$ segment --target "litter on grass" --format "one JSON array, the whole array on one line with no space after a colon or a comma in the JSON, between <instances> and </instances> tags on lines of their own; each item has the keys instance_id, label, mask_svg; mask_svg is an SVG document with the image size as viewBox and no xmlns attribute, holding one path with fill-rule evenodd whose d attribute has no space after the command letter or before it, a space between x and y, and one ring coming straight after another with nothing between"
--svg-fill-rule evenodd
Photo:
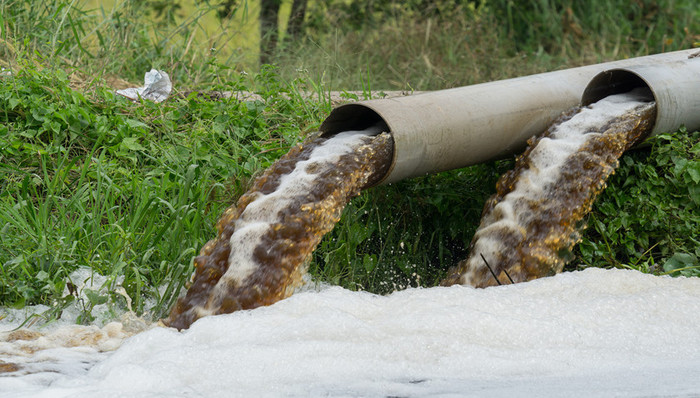
<instances>
[{"instance_id":1,"label":"litter on grass","mask_svg":"<svg viewBox=\"0 0 700 398\"><path fill-rule=\"evenodd\" d=\"M144 86L136 88L128 88L116 91L116 93L132 100L137 101L142 98L159 103L166 100L169 96L172 89L172 84L170 78L166 72L154 69L152 69L146 73L144 79L145 83Z\"/></svg>"}]
</instances>

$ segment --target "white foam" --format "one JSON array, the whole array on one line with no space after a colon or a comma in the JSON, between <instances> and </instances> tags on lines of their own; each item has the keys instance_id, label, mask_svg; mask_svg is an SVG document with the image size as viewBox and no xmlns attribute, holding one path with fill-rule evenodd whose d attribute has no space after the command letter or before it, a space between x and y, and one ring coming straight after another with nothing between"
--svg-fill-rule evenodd
<instances>
[{"instance_id":1,"label":"white foam","mask_svg":"<svg viewBox=\"0 0 700 398\"><path fill-rule=\"evenodd\" d=\"M625 397L692 396L700 390L700 347L692 341L700 332L700 278L655 277L632 271L591 269L581 272L567 273L526 283L482 289L455 286L448 288L408 289L385 297L333 287L318 291L305 291L268 307L200 319L186 332L156 328L130 338L117 350L86 371L70 361L70 351L63 352L67 360L52 372L16 377L0 377L0 396L20 398L32 396L59 397L278 397L492 396L501 397L621 396Z\"/></svg>"},{"instance_id":2,"label":"white foam","mask_svg":"<svg viewBox=\"0 0 700 398\"><path fill-rule=\"evenodd\" d=\"M63 296L73 296L73 301L63 308L60 315L60 321L55 321L43 326L42 330L49 331L61 326L75 324L81 314L91 316L94 324L102 326L114 319L116 311L121 313L122 309L115 308L115 303L109 300L105 304L92 305L86 293L88 289L100 296L108 296L108 291L120 290L125 297L127 295L120 287L123 280L123 275L115 281L106 276L99 275L89 268L81 267L72 272L67 279L76 288L72 291L64 287ZM42 305L28 306L20 309L3 308L0 314L0 333L9 331L24 325L43 324L48 319L54 318L51 314L52 307Z\"/></svg>"}]
</instances>

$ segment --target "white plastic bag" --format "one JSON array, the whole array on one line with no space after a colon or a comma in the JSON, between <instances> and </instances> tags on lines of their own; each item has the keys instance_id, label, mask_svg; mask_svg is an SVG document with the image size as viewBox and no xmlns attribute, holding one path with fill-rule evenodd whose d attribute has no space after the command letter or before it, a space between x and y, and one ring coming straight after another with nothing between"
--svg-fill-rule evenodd
<instances>
[{"instance_id":1,"label":"white plastic bag","mask_svg":"<svg viewBox=\"0 0 700 398\"><path fill-rule=\"evenodd\" d=\"M172 89L172 84L168 75L166 72L154 69L151 69L151 71L147 72L144 77L145 85L142 87L117 90L116 93L123 96L136 101L140 98L147 99L159 103L167 99Z\"/></svg>"}]
</instances>

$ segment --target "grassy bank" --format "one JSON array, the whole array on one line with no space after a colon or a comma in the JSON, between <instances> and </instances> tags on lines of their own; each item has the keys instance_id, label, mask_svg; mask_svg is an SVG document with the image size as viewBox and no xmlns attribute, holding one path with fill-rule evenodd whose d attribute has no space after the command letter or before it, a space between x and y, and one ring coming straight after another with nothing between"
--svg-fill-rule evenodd
<instances>
[{"instance_id":1,"label":"grassy bank","mask_svg":"<svg viewBox=\"0 0 700 398\"><path fill-rule=\"evenodd\" d=\"M200 46L192 37L204 8L187 19L166 23L149 22L150 10L136 2L115 2L120 7L109 11L81 7L81 2L0 1L2 12L0 43L0 208L0 306L12 307L44 303L55 309L48 315L59 316L61 308L77 300L70 274L82 266L108 278L104 285L86 295L84 323L92 306L108 303L116 314L125 309L128 295L137 313L148 309L155 318L165 314L192 271L192 258L214 234L214 223L222 211L243 193L251 178L317 128L332 106L323 94L332 88L365 90L397 88L434 89L691 46L700 32L689 21L688 30L670 23L662 5L645 41L626 35L643 22L646 14L626 14L618 30L575 35L555 23L548 32L541 21L530 31L519 33L515 19L504 29L497 23L509 9L494 1L479 9L454 15L450 20L400 18L371 30L318 33L277 54L278 66L259 68L231 51L225 58L207 42ZM321 243L309 268L316 279L355 289L384 293L409 286L433 286L450 266L464 257L486 198L492 193L498 176L513 164L510 159L370 189L348 206L340 223ZM619 169L588 219L588 227L571 266L627 267L658 274L699 275L700 239L700 134L682 130L655 138L648 147L624 155ZM165 103L134 103L114 94L113 89L140 80L151 67L163 68L174 77L175 94ZM215 100L187 93L190 89L256 92L262 101ZM566 23L582 26L595 26L595 22L572 19ZM549 10L551 20L567 14L567 10ZM321 94L317 100L304 99L302 91ZM545 10L529 10L532 14L545 19Z\"/></svg>"}]
</instances>

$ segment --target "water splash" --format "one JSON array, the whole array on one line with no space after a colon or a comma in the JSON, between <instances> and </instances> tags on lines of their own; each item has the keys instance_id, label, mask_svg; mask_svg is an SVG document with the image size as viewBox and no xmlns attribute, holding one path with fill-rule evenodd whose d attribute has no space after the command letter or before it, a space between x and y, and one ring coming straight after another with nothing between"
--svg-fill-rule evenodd
<instances>
[{"instance_id":1,"label":"water splash","mask_svg":"<svg viewBox=\"0 0 700 398\"><path fill-rule=\"evenodd\" d=\"M299 282L311 253L326 233L330 231L338 220L345 205L365 187L374 183L387 172L393 152L392 137L376 126L367 130L341 133L330 138L316 138L296 147L266 170L254 183L251 189L241 197L237 204L227 209L217 223L218 236L204 246L195 261L196 269L192 283L185 297L178 300L165 324L179 329L188 328L196 319L209 315L227 313L271 304L289 296Z\"/></svg>"},{"instance_id":2,"label":"water splash","mask_svg":"<svg viewBox=\"0 0 700 398\"><path fill-rule=\"evenodd\" d=\"M572 259L571 251L580 238L583 217L589 212L596 197L606 186L605 181L617 166L619 156L650 132L655 122L656 108L643 91L629 93L610 96L587 107L576 108L565 114L542 135L529 141L529 147L516 161L514 169L504 174L497 183L497 193L486 202L480 225L470 245L469 256L450 270L442 285L462 284L483 287L526 281L560 272L567 261Z\"/></svg>"}]
</instances>

